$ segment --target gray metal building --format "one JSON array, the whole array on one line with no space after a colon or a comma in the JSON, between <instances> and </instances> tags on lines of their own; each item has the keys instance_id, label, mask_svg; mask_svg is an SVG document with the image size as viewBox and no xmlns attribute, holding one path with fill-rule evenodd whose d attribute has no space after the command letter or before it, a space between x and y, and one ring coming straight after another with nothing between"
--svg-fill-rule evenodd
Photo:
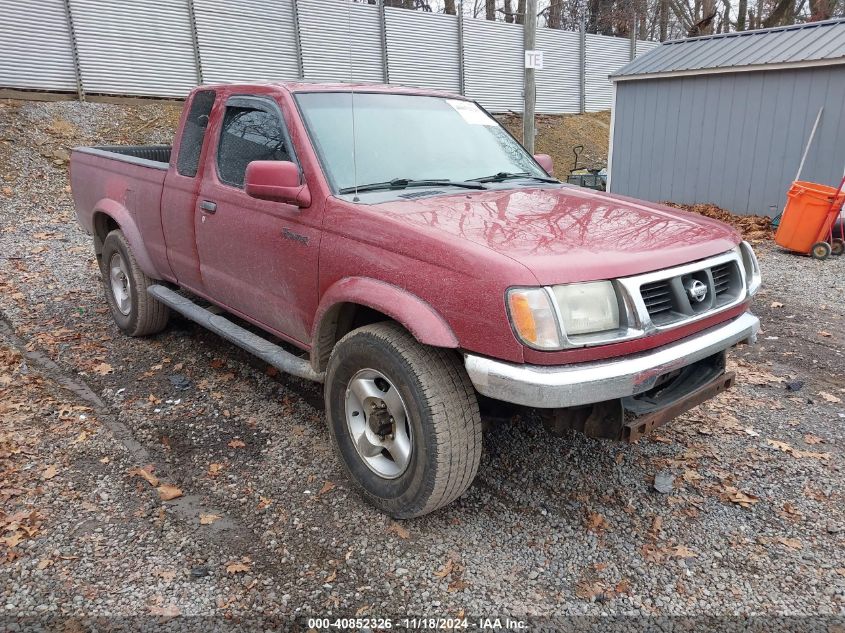
<instances>
[{"instance_id":1,"label":"gray metal building","mask_svg":"<svg viewBox=\"0 0 845 633\"><path fill-rule=\"evenodd\" d=\"M756 31L724 34L667 42L613 73L614 96L609 159L610 191L648 200L688 203L712 203L736 213L774 215L781 211L817 118L819 123L800 178L836 187L845 169L845 19Z\"/></svg>"}]
</instances>

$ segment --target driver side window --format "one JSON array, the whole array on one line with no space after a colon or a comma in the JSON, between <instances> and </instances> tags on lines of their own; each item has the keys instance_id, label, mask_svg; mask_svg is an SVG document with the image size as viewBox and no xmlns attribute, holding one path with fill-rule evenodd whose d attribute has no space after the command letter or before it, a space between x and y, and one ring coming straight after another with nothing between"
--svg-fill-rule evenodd
<instances>
[{"instance_id":1,"label":"driver side window","mask_svg":"<svg viewBox=\"0 0 845 633\"><path fill-rule=\"evenodd\" d=\"M217 155L218 173L221 180L226 183L241 188L243 187L245 171L249 162L256 160L273 160L292 161L282 123L277 113L257 107L231 106L226 107Z\"/></svg>"}]
</instances>

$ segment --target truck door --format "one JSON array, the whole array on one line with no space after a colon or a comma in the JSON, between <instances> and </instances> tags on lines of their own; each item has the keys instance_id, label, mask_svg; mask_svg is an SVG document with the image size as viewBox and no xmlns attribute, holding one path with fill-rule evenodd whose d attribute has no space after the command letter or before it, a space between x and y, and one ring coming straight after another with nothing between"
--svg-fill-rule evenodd
<instances>
[{"instance_id":1,"label":"truck door","mask_svg":"<svg viewBox=\"0 0 845 633\"><path fill-rule=\"evenodd\" d=\"M239 315L269 328L296 342L308 343L310 336L310 326L317 302L317 271L322 207L317 203L304 210L290 204L252 198L243 191L245 169L252 160L285 160L298 163L279 105L272 98L252 96L233 96L226 101L218 142L206 161L207 165L198 196L195 232L202 279L207 296Z\"/></svg>"}]
</instances>

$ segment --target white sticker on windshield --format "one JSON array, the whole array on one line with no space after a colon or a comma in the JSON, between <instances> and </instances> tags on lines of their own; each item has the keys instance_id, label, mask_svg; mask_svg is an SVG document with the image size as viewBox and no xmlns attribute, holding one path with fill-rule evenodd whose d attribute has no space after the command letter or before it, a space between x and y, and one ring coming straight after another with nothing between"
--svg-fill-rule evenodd
<instances>
[{"instance_id":1,"label":"white sticker on windshield","mask_svg":"<svg viewBox=\"0 0 845 633\"><path fill-rule=\"evenodd\" d=\"M494 120L472 102L454 99L445 99L461 116L467 123L475 125L496 126L496 121Z\"/></svg>"}]
</instances>

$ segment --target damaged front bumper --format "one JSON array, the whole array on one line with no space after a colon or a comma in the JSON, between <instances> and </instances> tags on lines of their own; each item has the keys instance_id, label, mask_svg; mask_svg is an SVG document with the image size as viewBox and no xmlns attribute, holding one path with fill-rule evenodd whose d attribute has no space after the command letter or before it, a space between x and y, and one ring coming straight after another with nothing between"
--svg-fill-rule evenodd
<instances>
[{"instance_id":1,"label":"damaged front bumper","mask_svg":"<svg viewBox=\"0 0 845 633\"><path fill-rule=\"evenodd\" d=\"M664 376L724 351L742 341L755 342L760 326L759 318L747 312L737 318L665 346L634 355L564 366L544 366L511 364L471 354L465 354L465 368L478 393L491 398L520 405L544 409L553 409L573 407L636 396L653 389Z\"/></svg>"}]
</instances>

